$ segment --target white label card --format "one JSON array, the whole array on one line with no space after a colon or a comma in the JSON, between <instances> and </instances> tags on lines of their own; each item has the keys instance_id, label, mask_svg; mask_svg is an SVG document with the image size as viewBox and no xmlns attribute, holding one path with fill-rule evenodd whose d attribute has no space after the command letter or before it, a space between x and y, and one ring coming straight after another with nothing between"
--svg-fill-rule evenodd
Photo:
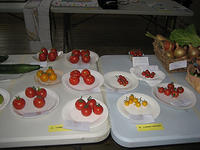
<instances>
[{"instance_id":1,"label":"white label card","mask_svg":"<svg viewBox=\"0 0 200 150\"><path fill-rule=\"evenodd\" d=\"M78 122L71 120L65 120L64 123L63 128L68 129L82 131L89 131L90 129L90 123L88 122Z\"/></svg>"},{"instance_id":2,"label":"white label card","mask_svg":"<svg viewBox=\"0 0 200 150\"><path fill-rule=\"evenodd\" d=\"M148 66L149 64L148 57L132 57L133 67L136 66Z\"/></svg>"},{"instance_id":3,"label":"white label card","mask_svg":"<svg viewBox=\"0 0 200 150\"><path fill-rule=\"evenodd\" d=\"M172 63L169 64L169 70L173 70L182 68L186 68L187 66L187 60L182 60L184 61L179 61Z\"/></svg>"}]
</instances>

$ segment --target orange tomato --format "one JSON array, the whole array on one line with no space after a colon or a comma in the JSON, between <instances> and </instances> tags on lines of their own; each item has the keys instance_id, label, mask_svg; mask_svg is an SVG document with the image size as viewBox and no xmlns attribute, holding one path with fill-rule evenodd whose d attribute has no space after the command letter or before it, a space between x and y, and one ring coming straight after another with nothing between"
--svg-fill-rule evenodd
<instances>
[{"instance_id":1,"label":"orange tomato","mask_svg":"<svg viewBox=\"0 0 200 150\"><path fill-rule=\"evenodd\" d=\"M51 73L49 76L49 80L54 81L57 79L57 75L55 73Z\"/></svg>"},{"instance_id":2,"label":"orange tomato","mask_svg":"<svg viewBox=\"0 0 200 150\"><path fill-rule=\"evenodd\" d=\"M42 75L43 71L42 70L38 70L36 74L38 78L39 77Z\"/></svg>"},{"instance_id":3,"label":"orange tomato","mask_svg":"<svg viewBox=\"0 0 200 150\"><path fill-rule=\"evenodd\" d=\"M135 105L136 107L140 107L141 105L141 103L140 102L136 102Z\"/></svg>"},{"instance_id":4,"label":"orange tomato","mask_svg":"<svg viewBox=\"0 0 200 150\"><path fill-rule=\"evenodd\" d=\"M40 80L44 82L47 82L49 78L47 73L43 73L40 77Z\"/></svg>"},{"instance_id":5,"label":"orange tomato","mask_svg":"<svg viewBox=\"0 0 200 150\"><path fill-rule=\"evenodd\" d=\"M148 103L145 99L143 102L142 100L142 105L145 106L149 105L148 104Z\"/></svg>"},{"instance_id":6,"label":"orange tomato","mask_svg":"<svg viewBox=\"0 0 200 150\"><path fill-rule=\"evenodd\" d=\"M52 67L50 65L49 67L46 71L47 74L51 74L55 72L54 71Z\"/></svg>"},{"instance_id":7,"label":"orange tomato","mask_svg":"<svg viewBox=\"0 0 200 150\"><path fill-rule=\"evenodd\" d=\"M138 98L135 97L133 100L134 103L137 103L138 102Z\"/></svg>"},{"instance_id":8,"label":"orange tomato","mask_svg":"<svg viewBox=\"0 0 200 150\"><path fill-rule=\"evenodd\" d=\"M125 106L129 106L129 101L125 100L124 101Z\"/></svg>"},{"instance_id":9,"label":"orange tomato","mask_svg":"<svg viewBox=\"0 0 200 150\"><path fill-rule=\"evenodd\" d=\"M134 95L132 93L129 97L129 101L131 98L133 100L134 99Z\"/></svg>"}]
</instances>

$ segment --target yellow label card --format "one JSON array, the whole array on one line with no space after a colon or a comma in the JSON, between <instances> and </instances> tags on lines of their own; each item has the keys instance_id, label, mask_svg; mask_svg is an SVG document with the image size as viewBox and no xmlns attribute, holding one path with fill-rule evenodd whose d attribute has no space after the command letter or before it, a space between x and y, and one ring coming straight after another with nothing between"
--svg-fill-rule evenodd
<instances>
[{"instance_id":1,"label":"yellow label card","mask_svg":"<svg viewBox=\"0 0 200 150\"><path fill-rule=\"evenodd\" d=\"M156 123L158 124L148 124L140 125L136 125L138 131L145 131L158 130L164 130L164 128L162 124L160 123Z\"/></svg>"},{"instance_id":2,"label":"yellow label card","mask_svg":"<svg viewBox=\"0 0 200 150\"><path fill-rule=\"evenodd\" d=\"M62 124L58 125L49 125L48 128L48 132L52 132L63 131L71 131L71 129L64 129Z\"/></svg>"}]
</instances>

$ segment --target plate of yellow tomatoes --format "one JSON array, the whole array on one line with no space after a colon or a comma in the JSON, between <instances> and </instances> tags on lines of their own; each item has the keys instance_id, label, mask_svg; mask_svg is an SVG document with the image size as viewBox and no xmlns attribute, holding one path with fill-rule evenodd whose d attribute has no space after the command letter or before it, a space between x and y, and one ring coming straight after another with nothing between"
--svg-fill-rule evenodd
<instances>
[{"instance_id":1,"label":"plate of yellow tomatoes","mask_svg":"<svg viewBox=\"0 0 200 150\"><path fill-rule=\"evenodd\" d=\"M37 71L35 76L35 80L41 84L46 85L52 85L57 84L61 82L61 79L63 75L63 72L58 70L55 70L53 67L49 66L50 67L41 70L41 69Z\"/></svg>"}]
</instances>

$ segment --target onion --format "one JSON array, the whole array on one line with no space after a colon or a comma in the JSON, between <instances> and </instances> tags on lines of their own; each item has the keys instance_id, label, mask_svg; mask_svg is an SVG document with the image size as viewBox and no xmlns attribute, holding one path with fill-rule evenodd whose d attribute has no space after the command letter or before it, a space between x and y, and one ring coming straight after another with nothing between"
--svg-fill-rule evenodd
<instances>
[{"instance_id":1,"label":"onion","mask_svg":"<svg viewBox=\"0 0 200 150\"><path fill-rule=\"evenodd\" d=\"M191 45L189 45L189 47L188 54L189 58L194 58L198 57L200 52L199 52L198 48L196 48Z\"/></svg>"},{"instance_id":2,"label":"onion","mask_svg":"<svg viewBox=\"0 0 200 150\"><path fill-rule=\"evenodd\" d=\"M166 54L167 57L173 59L174 57L174 55L172 51L167 51Z\"/></svg>"},{"instance_id":3,"label":"onion","mask_svg":"<svg viewBox=\"0 0 200 150\"><path fill-rule=\"evenodd\" d=\"M174 56L177 58L180 58L186 55L186 50L183 48L179 47L178 43L176 43L176 48L174 52Z\"/></svg>"},{"instance_id":4,"label":"onion","mask_svg":"<svg viewBox=\"0 0 200 150\"><path fill-rule=\"evenodd\" d=\"M156 39L160 41L164 41L168 39L163 36L164 35L157 34L156 37Z\"/></svg>"}]
</instances>

